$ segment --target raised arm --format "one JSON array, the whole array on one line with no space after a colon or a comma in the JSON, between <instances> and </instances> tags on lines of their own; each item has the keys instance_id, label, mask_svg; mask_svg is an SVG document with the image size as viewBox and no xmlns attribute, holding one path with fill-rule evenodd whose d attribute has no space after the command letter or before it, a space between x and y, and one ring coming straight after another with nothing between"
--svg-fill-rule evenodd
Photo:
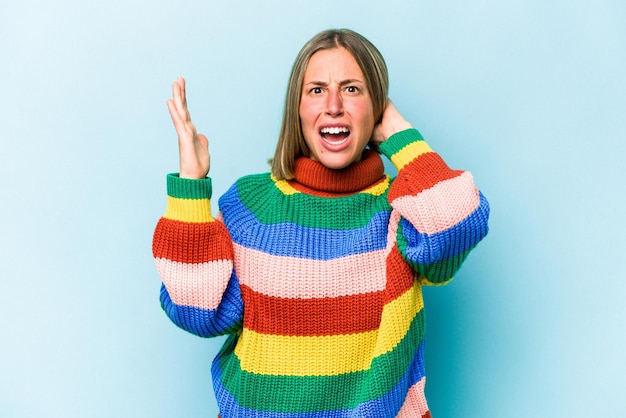
<instances>
[{"instance_id":1,"label":"raised arm","mask_svg":"<svg viewBox=\"0 0 626 418\"><path fill-rule=\"evenodd\" d=\"M442 158L430 148L417 130L413 129L390 102L384 113L382 121L375 130L373 140L379 141L379 148L392 162L399 172L389 191L388 198L393 208L392 224L397 230L396 235L398 250L419 274L424 283L443 283L452 278L468 254L488 232L489 205L486 199L475 186L470 172L450 169Z\"/></svg>"},{"instance_id":2,"label":"raised arm","mask_svg":"<svg viewBox=\"0 0 626 418\"><path fill-rule=\"evenodd\" d=\"M173 99L168 100L167 104L178 135L181 166L181 174L170 174L167 178L168 203L165 215L159 220L154 233L152 250L157 269L162 279L161 304L168 317L178 326L197 335L208 337L236 331L240 327L243 309L240 290L233 266L233 251L230 236L224 224L212 216L210 201L212 196L211 181L207 176L209 167L208 143L205 136L197 134L190 118L185 99L185 84L182 78L173 83Z\"/></svg>"}]
</instances>

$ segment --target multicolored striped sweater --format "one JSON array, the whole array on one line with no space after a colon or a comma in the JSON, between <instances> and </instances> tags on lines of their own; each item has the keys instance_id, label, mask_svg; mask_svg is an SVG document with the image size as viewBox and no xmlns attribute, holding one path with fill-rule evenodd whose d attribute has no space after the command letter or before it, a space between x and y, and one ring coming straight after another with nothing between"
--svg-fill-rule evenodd
<instances>
[{"instance_id":1,"label":"multicolored striped sweater","mask_svg":"<svg viewBox=\"0 0 626 418\"><path fill-rule=\"evenodd\" d=\"M268 173L240 178L219 200L220 216L215 220L210 212L211 179L190 180L168 175L168 209L156 227L152 250L163 282L161 290L161 305L175 325L203 337L230 334L212 365L214 387L222 418L249 417L311 418L342 417L430 417L424 394L424 312L421 287L426 284L443 284L450 280L470 251L487 233L488 203L474 185L471 173L450 169L437 153L433 152L414 128L395 134L379 147L399 170L395 180L384 174L380 155L366 150L362 160L342 170L332 170L308 158L297 158L294 181L277 180Z\"/></svg>"}]
</instances>

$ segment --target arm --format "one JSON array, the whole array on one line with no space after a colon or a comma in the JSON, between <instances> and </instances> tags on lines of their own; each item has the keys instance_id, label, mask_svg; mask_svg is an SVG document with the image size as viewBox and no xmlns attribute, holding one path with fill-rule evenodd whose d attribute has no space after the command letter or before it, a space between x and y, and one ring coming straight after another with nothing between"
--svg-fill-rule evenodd
<instances>
[{"instance_id":1,"label":"arm","mask_svg":"<svg viewBox=\"0 0 626 418\"><path fill-rule=\"evenodd\" d=\"M153 240L153 254L162 282L160 299L162 307L170 319L178 326L199 336L208 337L236 331L240 325L243 307L239 285L233 269L233 257L232 242L224 224L220 221L212 218L210 208L211 186L210 179L200 180L181 179L176 175L169 174L167 179L168 201L166 213L159 221L156 227Z\"/></svg>"},{"instance_id":2,"label":"arm","mask_svg":"<svg viewBox=\"0 0 626 418\"><path fill-rule=\"evenodd\" d=\"M440 156L431 149L418 132L409 125L390 102L383 116L383 120L375 132L380 143L379 148L392 162L398 170L398 175L391 186L388 197L396 215L392 220L397 228L396 238L399 251L426 283L441 284L451 279L471 250L487 234L488 226L489 207L487 199L475 188L471 172L450 169ZM385 125L386 116L392 121Z\"/></svg>"},{"instance_id":3,"label":"arm","mask_svg":"<svg viewBox=\"0 0 626 418\"><path fill-rule=\"evenodd\" d=\"M210 200L212 192L210 179L206 178L209 166L208 143L205 136L197 134L189 116L186 104L184 80L179 78L173 85L173 100L168 100L168 107L178 135L181 166L181 175L168 175L167 181L168 203L166 213L158 222L153 239L153 255L162 280L161 293L161 305L170 319L181 328L201 336L213 336L235 331L240 325L242 314L241 294L233 268L233 257L232 242L224 224L211 216Z\"/></svg>"}]
</instances>

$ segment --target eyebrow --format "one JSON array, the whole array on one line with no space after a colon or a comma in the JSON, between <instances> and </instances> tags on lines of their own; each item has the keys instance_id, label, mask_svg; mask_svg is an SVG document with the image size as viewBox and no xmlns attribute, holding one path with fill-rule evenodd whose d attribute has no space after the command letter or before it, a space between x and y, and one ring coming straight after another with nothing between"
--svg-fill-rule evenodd
<instances>
[{"instance_id":1,"label":"eyebrow","mask_svg":"<svg viewBox=\"0 0 626 418\"><path fill-rule=\"evenodd\" d=\"M349 84L358 83L365 84L364 81L357 79L347 79L339 82L339 85L342 86ZM304 84L306 85L327 86L328 84L327 82L321 81L311 81L307 83Z\"/></svg>"}]
</instances>

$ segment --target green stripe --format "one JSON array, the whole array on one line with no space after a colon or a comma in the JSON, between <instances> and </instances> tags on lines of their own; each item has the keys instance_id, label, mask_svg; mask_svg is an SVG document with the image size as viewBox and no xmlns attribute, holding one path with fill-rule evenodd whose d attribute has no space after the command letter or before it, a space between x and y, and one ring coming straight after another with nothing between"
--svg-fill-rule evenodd
<instances>
[{"instance_id":1,"label":"green stripe","mask_svg":"<svg viewBox=\"0 0 626 418\"><path fill-rule=\"evenodd\" d=\"M243 177L237 183L238 196L244 206L254 213L257 219L264 224L272 224L285 222L296 223L301 226L337 230L345 230L359 228L368 224L373 216L382 211L388 211L392 208L387 202L386 195L387 191L383 194L383 198L366 193L358 193L353 195L336 198L319 197L301 193L297 193L290 195L283 194L275 185L268 174Z\"/></svg>"},{"instance_id":2,"label":"green stripe","mask_svg":"<svg viewBox=\"0 0 626 418\"><path fill-rule=\"evenodd\" d=\"M389 392L406 372L424 336L424 310L422 309L414 318L406 335L393 351L375 358L369 370L350 373L334 376L292 376L260 375L241 370L240 361L232 352L236 338L232 337L228 340L220 354L220 367L222 371L222 384L237 400L242 407L279 412L313 412L327 410L353 409L360 404L380 397ZM276 392L281 394L276 397L271 395Z\"/></svg>"},{"instance_id":3,"label":"green stripe","mask_svg":"<svg viewBox=\"0 0 626 418\"><path fill-rule=\"evenodd\" d=\"M200 179L194 179L180 178L177 173L167 174L167 192L170 197L188 199L210 199L212 195L212 184L210 178Z\"/></svg>"},{"instance_id":4,"label":"green stripe","mask_svg":"<svg viewBox=\"0 0 626 418\"><path fill-rule=\"evenodd\" d=\"M380 144L379 148L382 153L389 158L390 158L397 153L402 149L408 145L412 143L417 141L424 140L421 134L415 129L406 129L408 130L401 131L393 135L385 141Z\"/></svg>"}]
</instances>

